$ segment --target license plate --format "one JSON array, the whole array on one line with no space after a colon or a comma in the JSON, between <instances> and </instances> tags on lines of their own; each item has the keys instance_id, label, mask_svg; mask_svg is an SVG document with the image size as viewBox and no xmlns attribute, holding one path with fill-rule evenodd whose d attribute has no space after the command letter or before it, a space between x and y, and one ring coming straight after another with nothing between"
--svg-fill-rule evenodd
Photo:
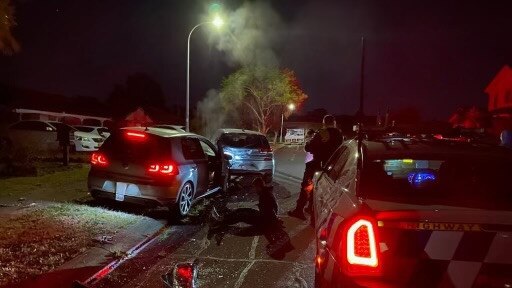
<instances>
[{"instance_id":1,"label":"license plate","mask_svg":"<svg viewBox=\"0 0 512 288\"><path fill-rule=\"evenodd\" d=\"M116 189L115 200L118 201L124 201L124 197L128 186L128 183L118 182L116 184Z\"/></svg>"}]
</instances>

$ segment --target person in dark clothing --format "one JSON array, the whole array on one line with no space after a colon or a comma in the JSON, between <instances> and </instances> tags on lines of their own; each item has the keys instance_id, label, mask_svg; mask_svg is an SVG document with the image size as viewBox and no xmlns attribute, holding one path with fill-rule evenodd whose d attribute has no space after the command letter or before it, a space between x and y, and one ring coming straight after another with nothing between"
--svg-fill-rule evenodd
<instances>
[{"instance_id":1,"label":"person in dark clothing","mask_svg":"<svg viewBox=\"0 0 512 288\"><path fill-rule=\"evenodd\" d=\"M266 246L266 251L269 256L275 259L282 260L288 252L294 249L289 236L284 229L283 222L277 217L278 209L278 204L273 192L273 187L269 185L265 185L264 180L258 177L253 183L258 195L258 210L251 208L240 208L233 210L228 209L225 207L213 207L211 214L212 222L206 238L210 239L214 236L218 246L221 245L223 237L227 233L243 237L259 235L264 235L268 242ZM248 227L241 227L234 225L241 222L252 225ZM225 206L226 202L217 204Z\"/></svg>"},{"instance_id":2,"label":"person in dark clothing","mask_svg":"<svg viewBox=\"0 0 512 288\"><path fill-rule=\"evenodd\" d=\"M313 160L306 163L306 167L304 173L301 185L301 190L296 205L295 209L288 212L288 215L294 217L305 220L304 207L308 204L306 211L311 214L312 210L312 201L313 179L314 173L324 165L334 152L342 143L344 138L342 132L336 126L335 118L331 115L326 115L323 119L323 128L319 129L309 141L307 141L304 148L306 152L313 154Z\"/></svg>"},{"instance_id":3,"label":"person in dark clothing","mask_svg":"<svg viewBox=\"0 0 512 288\"><path fill-rule=\"evenodd\" d=\"M71 127L67 125L62 124L57 126L57 139L62 150L63 158L63 165L66 166L69 164L69 153L70 139Z\"/></svg>"},{"instance_id":4,"label":"person in dark clothing","mask_svg":"<svg viewBox=\"0 0 512 288\"><path fill-rule=\"evenodd\" d=\"M218 207L214 207L212 214L214 219L223 225L231 225L240 222L244 222L248 224L257 226L262 225L271 225L280 221L277 216L278 208L277 201L274 195L272 186L266 186L263 180L259 177L253 181L254 187L258 194L258 210L250 208L241 208L234 211L231 211L224 206L228 203L224 202Z\"/></svg>"}]
</instances>

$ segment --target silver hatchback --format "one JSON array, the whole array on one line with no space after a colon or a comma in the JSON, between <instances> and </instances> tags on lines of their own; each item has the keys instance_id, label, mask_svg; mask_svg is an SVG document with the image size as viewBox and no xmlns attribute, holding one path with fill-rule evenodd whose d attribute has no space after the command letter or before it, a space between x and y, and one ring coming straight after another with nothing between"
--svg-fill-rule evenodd
<instances>
[{"instance_id":1,"label":"silver hatchback","mask_svg":"<svg viewBox=\"0 0 512 288\"><path fill-rule=\"evenodd\" d=\"M151 206L167 206L178 215L184 216L188 213L195 200L210 194L226 188L228 179L227 162L225 158L210 141L203 137L195 134L172 131L165 129L136 127L134 128L124 128L114 132L105 142L98 152L92 153L91 168L88 178L88 188L93 198L107 198L122 202L129 202Z\"/></svg>"},{"instance_id":2,"label":"silver hatchback","mask_svg":"<svg viewBox=\"0 0 512 288\"><path fill-rule=\"evenodd\" d=\"M230 175L257 175L262 176L266 183L272 182L274 171L274 155L269 143L265 135L255 131L240 129L219 129L216 133L212 140L222 149L223 153L229 156L229 171Z\"/></svg>"}]
</instances>

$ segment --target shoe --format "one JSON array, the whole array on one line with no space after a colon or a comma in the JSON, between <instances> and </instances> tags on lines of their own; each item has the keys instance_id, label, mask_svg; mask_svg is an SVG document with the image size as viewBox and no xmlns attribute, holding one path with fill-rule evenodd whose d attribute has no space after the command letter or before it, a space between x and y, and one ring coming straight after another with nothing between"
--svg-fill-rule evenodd
<instances>
[{"instance_id":1,"label":"shoe","mask_svg":"<svg viewBox=\"0 0 512 288\"><path fill-rule=\"evenodd\" d=\"M306 220L306 217L303 212L300 211L295 209L295 210L288 211L287 213L289 216L297 218L302 220Z\"/></svg>"}]
</instances>

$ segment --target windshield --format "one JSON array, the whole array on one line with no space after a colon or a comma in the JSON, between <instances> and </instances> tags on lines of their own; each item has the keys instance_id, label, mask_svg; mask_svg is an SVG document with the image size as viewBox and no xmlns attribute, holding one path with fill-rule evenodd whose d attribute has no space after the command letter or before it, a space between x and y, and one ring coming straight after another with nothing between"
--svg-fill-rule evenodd
<instances>
[{"instance_id":1,"label":"windshield","mask_svg":"<svg viewBox=\"0 0 512 288\"><path fill-rule=\"evenodd\" d=\"M363 195L371 199L422 205L444 205L491 209L512 209L512 182L509 178L510 168L510 163L498 160L452 159L441 160L419 159L386 159L382 160L375 160L365 164L362 175L363 179L361 188Z\"/></svg>"},{"instance_id":2,"label":"windshield","mask_svg":"<svg viewBox=\"0 0 512 288\"><path fill-rule=\"evenodd\" d=\"M171 147L169 138L160 137L148 134L146 139L142 141L137 141L137 139L132 139L125 137L124 131L115 133L113 136L108 137L101 148L108 156L114 159L119 159L125 161L132 161L138 163L144 162L148 160L163 159L171 159Z\"/></svg>"},{"instance_id":3,"label":"windshield","mask_svg":"<svg viewBox=\"0 0 512 288\"><path fill-rule=\"evenodd\" d=\"M268 141L264 136L255 134L237 133L226 133L221 136L219 140L221 144L229 147L238 148L263 149L267 149L270 148Z\"/></svg>"}]
</instances>

